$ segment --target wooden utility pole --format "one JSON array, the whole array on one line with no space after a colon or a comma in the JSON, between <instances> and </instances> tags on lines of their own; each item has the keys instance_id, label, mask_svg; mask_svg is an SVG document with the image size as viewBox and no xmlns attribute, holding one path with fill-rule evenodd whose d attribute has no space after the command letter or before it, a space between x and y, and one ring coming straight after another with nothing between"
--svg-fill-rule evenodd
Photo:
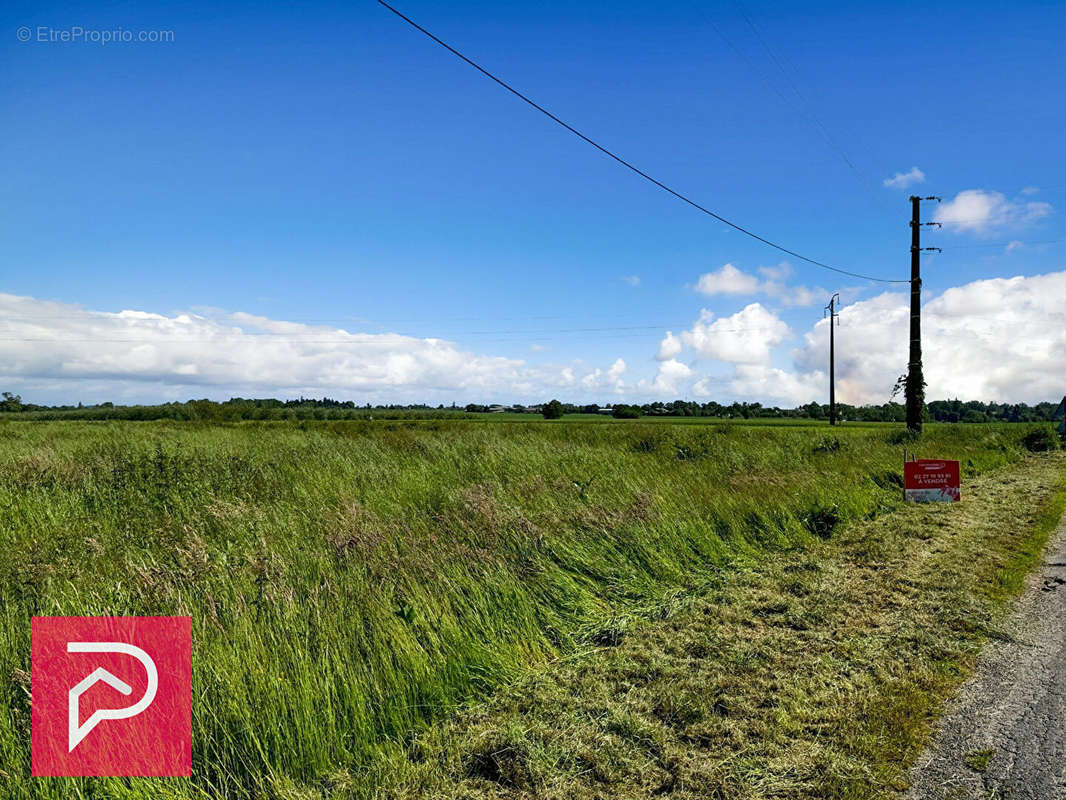
<instances>
[{"instance_id":1,"label":"wooden utility pole","mask_svg":"<svg viewBox=\"0 0 1066 800\"><path fill-rule=\"evenodd\" d=\"M921 289L920 260L922 249L920 245L920 230L923 224L920 215L920 204L923 199L940 201L939 197L925 197L911 196L912 213L911 268L910 336L908 369L905 388L907 428L913 431L921 433L925 386L922 365L921 326ZM924 223L928 225L935 225L939 227L939 223ZM939 248L924 248L928 250L939 250Z\"/></svg>"},{"instance_id":2,"label":"wooden utility pole","mask_svg":"<svg viewBox=\"0 0 1066 800\"><path fill-rule=\"evenodd\" d=\"M924 380L922 372L921 326L920 229L920 196L911 196L912 211L911 272L910 334L908 370L905 391L906 417L908 429L918 432L922 431L922 415Z\"/></svg>"},{"instance_id":3,"label":"wooden utility pole","mask_svg":"<svg viewBox=\"0 0 1066 800\"><path fill-rule=\"evenodd\" d=\"M835 352L834 329L834 319L839 319L839 314L835 309L835 304L839 299L839 293L834 293L826 307L828 313L830 338L829 383L829 425L835 425L837 421L835 395Z\"/></svg>"}]
</instances>

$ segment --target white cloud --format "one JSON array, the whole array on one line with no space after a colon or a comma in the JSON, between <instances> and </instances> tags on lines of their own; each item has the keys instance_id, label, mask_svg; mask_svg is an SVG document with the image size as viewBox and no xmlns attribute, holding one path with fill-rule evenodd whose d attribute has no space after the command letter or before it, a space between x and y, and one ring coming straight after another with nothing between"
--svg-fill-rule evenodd
<instances>
[{"instance_id":1,"label":"white cloud","mask_svg":"<svg viewBox=\"0 0 1066 800\"><path fill-rule=\"evenodd\" d=\"M913 185L919 184L924 182L926 177L923 171L914 165L908 172L897 172L892 178L888 178L883 181L883 185L890 188L901 189L906 189Z\"/></svg>"},{"instance_id":2,"label":"white cloud","mask_svg":"<svg viewBox=\"0 0 1066 800\"><path fill-rule=\"evenodd\" d=\"M984 234L1007 228L1017 228L1050 215L1053 209L1049 203L1038 201L1010 201L1000 192L975 189L960 191L954 199L949 200L938 206L933 216L933 221L942 223L948 230L955 232L969 232Z\"/></svg>"},{"instance_id":3,"label":"white cloud","mask_svg":"<svg viewBox=\"0 0 1066 800\"><path fill-rule=\"evenodd\" d=\"M1066 270L1042 275L974 281L929 298L923 306L923 357L928 399L960 398L1004 402L1034 402L1062 397L1062 355L1066 350ZM685 375L692 383L689 392L697 397L737 398L784 405L795 405L828 398L828 320L818 320L804 336L802 345L791 352L791 364L782 361L779 349L790 334L787 326L771 312L755 302L734 315L719 319L705 309L691 330L682 332L680 340L704 359L727 362L728 374ZM902 292L889 292L843 307L836 335L837 399L848 404L887 403L897 378L907 369L910 297Z\"/></svg>"},{"instance_id":4,"label":"white cloud","mask_svg":"<svg viewBox=\"0 0 1066 800\"><path fill-rule=\"evenodd\" d=\"M358 333L333 327L276 320L244 313L212 312L211 316L184 312L171 316L132 310L115 313L85 310L73 305L0 293L0 317L6 324L0 340L0 378L7 384L47 393L56 400L186 399L191 396L270 395L292 396L328 394L363 401L450 401L454 399L539 399L550 390L581 387L586 365L530 365L519 359L476 354L446 340L389 333ZM618 387L626 364L620 359L601 374L603 386Z\"/></svg>"},{"instance_id":5,"label":"white cloud","mask_svg":"<svg viewBox=\"0 0 1066 800\"><path fill-rule=\"evenodd\" d=\"M768 281L781 283L791 276L793 272L791 265L787 262L782 262L775 266L763 266L758 268L758 272L764 276Z\"/></svg>"},{"instance_id":6,"label":"white cloud","mask_svg":"<svg viewBox=\"0 0 1066 800\"><path fill-rule=\"evenodd\" d=\"M827 293L823 288L811 289L804 286L787 285L786 280L794 273L791 265L782 261L779 265L759 267L758 271L765 280L739 269L729 262L718 270L700 276L696 285L696 290L705 295L712 296L717 294L746 295L762 294L773 298L787 306L806 306L823 300Z\"/></svg>"},{"instance_id":7,"label":"white cloud","mask_svg":"<svg viewBox=\"0 0 1066 800\"><path fill-rule=\"evenodd\" d=\"M1066 351L1066 313L1061 302L1066 293L1066 271L1030 277L1001 278L977 281L950 289L923 306L923 361L929 399L958 398L1030 403L1062 396L1062 353ZM907 295L893 292L845 307L836 337L837 355L838 398L847 403L880 403L888 401L894 381L906 368L909 320ZM797 378L802 380L823 369L827 358L827 321L819 321L805 337L806 345L795 352Z\"/></svg>"},{"instance_id":8,"label":"white cloud","mask_svg":"<svg viewBox=\"0 0 1066 800\"><path fill-rule=\"evenodd\" d=\"M641 280L639 276L635 275L631 275L627 276L624 276L620 279L630 286L635 288L640 286Z\"/></svg>"},{"instance_id":9,"label":"white cloud","mask_svg":"<svg viewBox=\"0 0 1066 800\"><path fill-rule=\"evenodd\" d=\"M630 373L623 358L601 367L579 361L538 365L511 358L474 353L452 342L387 333L369 334L220 311L164 315L131 310L115 313L86 310L73 305L0 294L0 388L18 392L31 402L155 401L196 397L327 395L359 402L536 402L553 395L575 402L598 401L606 394L625 398L672 399L684 393L728 401L730 397L787 405L826 399L827 321L819 320L791 353L785 349L792 331L775 313L756 302L725 318L704 309L688 331L669 332L659 345L659 366L651 379L623 381ZM974 281L927 299L923 316L925 369L929 397L1034 402L1062 395L1062 355L1066 350L1066 270L1043 275ZM907 360L908 298L904 292L889 292L843 307L837 336L837 390L842 403L885 403ZM783 279L789 276L766 269L759 279ZM679 347L692 350L683 364Z\"/></svg>"},{"instance_id":10,"label":"white cloud","mask_svg":"<svg viewBox=\"0 0 1066 800\"><path fill-rule=\"evenodd\" d=\"M784 305L789 306L796 306L803 307L813 305L827 300L830 294L827 290L819 288L814 290L801 286L789 287L779 298Z\"/></svg>"},{"instance_id":11,"label":"white cloud","mask_svg":"<svg viewBox=\"0 0 1066 800\"><path fill-rule=\"evenodd\" d=\"M665 337L660 344L656 359L662 361L671 359L682 351L682 343L671 331L667 331Z\"/></svg>"},{"instance_id":12,"label":"white cloud","mask_svg":"<svg viewBox=\"0 0 1066 800\"><path fill-rule=\"evenodd\" d=\"M1035 186L1027 186L1020 190L1020 194L1027 196L1030 196L1039 192L1040 191L1039 187Z\"/></svg>"},{"instance_id":13,"label":"white cloud","mask_svg":"<svg viewBox=\"0 0 1066 800\"><path fill-rule=\"evenodd\" d=\"M696 290L704 295L711 296L717 294L754 294L759 291L761 283L756 277L740 270L731 263L727 263L718 270L701 275L696 284Z\"/></svg>"},{"instance_id":14,"label":"white cloud","mask_svg":"<svg viewBox=\"0 0 1066 800\"><path fill-rule=\"evenodd\" d=\"M769 363L771 350L791 335L789 327L776 315L758 303L752 303L733 315L717 319L712 312L704 309L690 330L681 333L681 340L684 345L693 349L703 358L737 363L760 364Z\"/></svg>"},{"instance_id":15,"label":"white cloud","mask_svg":"<svg viewBox=\"0 0 1066 800\"><path fill-rule=\"evenodd\" d=\"M1024 247L1024 242L1017 240L1011 240L1005 247L1005 252L1010 253L1017 249L1020 249Z\"/></svg>"},{"instance_id":16,"label":"white cloud","mask_svg":"<svg viewBox=\"0 0 1066 800\"><path fill-rule=\"evenodd\" d=\"M654 380L650 385L642 381L641 389L646 392L650 392L659 397L666 397L679 394L678 383L689 378L694 374L690 367L673 359L661 362Z\"/></svg>"},{"instance_id":17,"label":"white cloud","mask_svg":"<svg viewBox=\"0 0 1066 800\"><path fill-rule=\"evenodd\" d=\"M814 399L821 399L828 390L828 377L826 373L815 371L803 374L796 374L762 364L737 364L730 386L731 391L735 396L760 398L761 401L786 406L794 406L807 403Z\"/></svg>"},{"instance_id":18,"label":"white cloud","mask_svg":"<svg viewBox=\"0 0 1066 800\"><path fill-rule=\"evenodd\" d=\"M767 278L760 287L760 292L777 300L786 306L801 307L825 301L829 294L826 290L821 288L811 289L805 286L787 284L787 279L794 273L791 265L786 262L782 262L775 267L760 267L759 272Z\"/></svg>"},{"instance_id":19,"label":"white cloud","mask_svg":"<svg viewBox=\"0 0 1066 800\"><path fill-rule=\"evenodd\" d=\"M605 371L597 368L583 377L581 381L582 388L589 392L607 390L620 394L624 392L626 388L621 376L626 372L627 366L623 358L619 358Z\"/></svg>"},{"instance_id":20,"label":"white cloud","mask_svg":"<svg viewBox=\"0 0 1066 800\"><path fill-rule=\"evenodd\" d=\"M720 378L704 377L694 383L691 388L691 393L697 397L708 398L721 395L721 385L726 382Z\"/></svg>"}]
</instances>

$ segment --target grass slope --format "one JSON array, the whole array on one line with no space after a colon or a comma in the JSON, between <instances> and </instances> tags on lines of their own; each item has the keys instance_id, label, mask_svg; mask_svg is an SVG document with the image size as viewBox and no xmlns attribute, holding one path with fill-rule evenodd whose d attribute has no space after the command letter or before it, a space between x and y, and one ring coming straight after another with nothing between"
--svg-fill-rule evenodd
<instances>
[{"instance_id":1,"label":"grass slope","mask_svg":"<svg viewBox=\"0 0 1066 800\"><path fill-rule=\"evenodd\" d=\"M740 564L753 565L783 551L813 547L841 521L854 521L898 506L899 432L883 427L839 430L711 424L503 424L442 421L208 425L191 423L32 423L0 426L0 798L281 797L369 791L376 779L369 771L386 762L433 719L551 659L619 638L630 623L710 590ZM29 617L98 614L189 614L194 620L194 778L191 782L131 779L29 779ZM1020 460L1023 427L929 426L922 452L961 459L968 475Z\"/></svg>"},{"instance_id":2,"label":"grass slope","mask_svg":"<svg viewBox=\"0 0 1066 800\"><path fill-rule=\"evenodd\" d=\"M381 798L693 798L898 798L907 785L907 768L923 747L938 709L971 670L981 642L995 631L1007 599L1016 594L1066 507L1066 457L1056 454L967 482L962 506L907 507L849 527L841 535L735 568L716 590L665 620L641 622L615 646L561 661L427 732L377 766Z\"/></svg>"}]
</instances>

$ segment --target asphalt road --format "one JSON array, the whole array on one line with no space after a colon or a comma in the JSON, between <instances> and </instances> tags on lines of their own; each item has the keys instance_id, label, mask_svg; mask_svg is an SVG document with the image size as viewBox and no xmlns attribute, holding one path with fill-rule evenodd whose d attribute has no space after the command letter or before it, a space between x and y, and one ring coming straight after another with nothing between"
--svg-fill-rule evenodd
<instances>
[{"instance_id":1,"label":"asphalt road","mask_svg":"<svg viewBox=\"0 0 1066 800\"><path fill-rule=\"evenodd\" d=\"M916 765L909 797L924 800L962 800L972 798L1007 800L1066 800L1066 520L1064 516L1046 550L1042 566L1030 576L1028 586L1004 626L1005 640L992 640L984 650L977 672L947 709L933 743Z\"/></svg>"}]
</instances>

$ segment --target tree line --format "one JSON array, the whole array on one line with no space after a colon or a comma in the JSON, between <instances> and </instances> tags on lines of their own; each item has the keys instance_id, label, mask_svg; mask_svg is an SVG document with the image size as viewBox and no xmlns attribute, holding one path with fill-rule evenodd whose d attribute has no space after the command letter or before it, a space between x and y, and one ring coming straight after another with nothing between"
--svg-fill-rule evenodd
<instances>
[{"instance_id":1,"label":"tree line","mask_svg":"<svg viewBox=\"0 0 1066 800\"><path fill-rule=\"evenodd\" d=\"M562 413L611 413L615 416L630 416L635 412L641 416L661 416L739 418L786 418L829 419L829 405L813 402L792 408L765 406L759 403L735 402L727 406L713 401L703 403L677 400L669 403L655 402L639 405L621 405L607 406L560 404ZM1053 402L1042 402L1035 405L972 401L963 401L956 399L931 401L925 405L925 417L927 421L976 423L985 422L1033 422L1050 421L1056 417L1060 404ZM907 419L905 406L899 403L889 402L879 405L854 406L842 403L837 404L838 417L844 421L877 422L903 422ZM625 414L616 413L621 409Z\"/></svg>"},{"instance_id":2,"label":"tree line","mask_svg":"<svg viewBox=\"0 0 1066 800\"><path fill-rule=\"evenodd\" d=\"M680 400L640 404L571 404L555 400L535 405L492 405L471 403L464 406L416 404L364 405L329 398L257 399L236 397L222 402L203 399L148 405L119 405L109 402L92 405L42 405L26 403L16 394L4 391L0 400L0 413L6 418L38 419L215 420L353 419L454 418L475 414L504 413L540 415L552 419L568 414L593 414L627 418L646 416L701 417L742 419L766 418L827 419L828 405L812 402L792 409L745 402L726 404ZM928 421L976 423L1000 421L1019 422L1051 421L1055 417L1060 403L1042 402L1035 405L961 400L934 400L926 404L925 414ZM838 417L844 421L877 422L905 422L905 406L890 401L886 404L857 406L838 404Z\"/></svg>"}]
</instances>

